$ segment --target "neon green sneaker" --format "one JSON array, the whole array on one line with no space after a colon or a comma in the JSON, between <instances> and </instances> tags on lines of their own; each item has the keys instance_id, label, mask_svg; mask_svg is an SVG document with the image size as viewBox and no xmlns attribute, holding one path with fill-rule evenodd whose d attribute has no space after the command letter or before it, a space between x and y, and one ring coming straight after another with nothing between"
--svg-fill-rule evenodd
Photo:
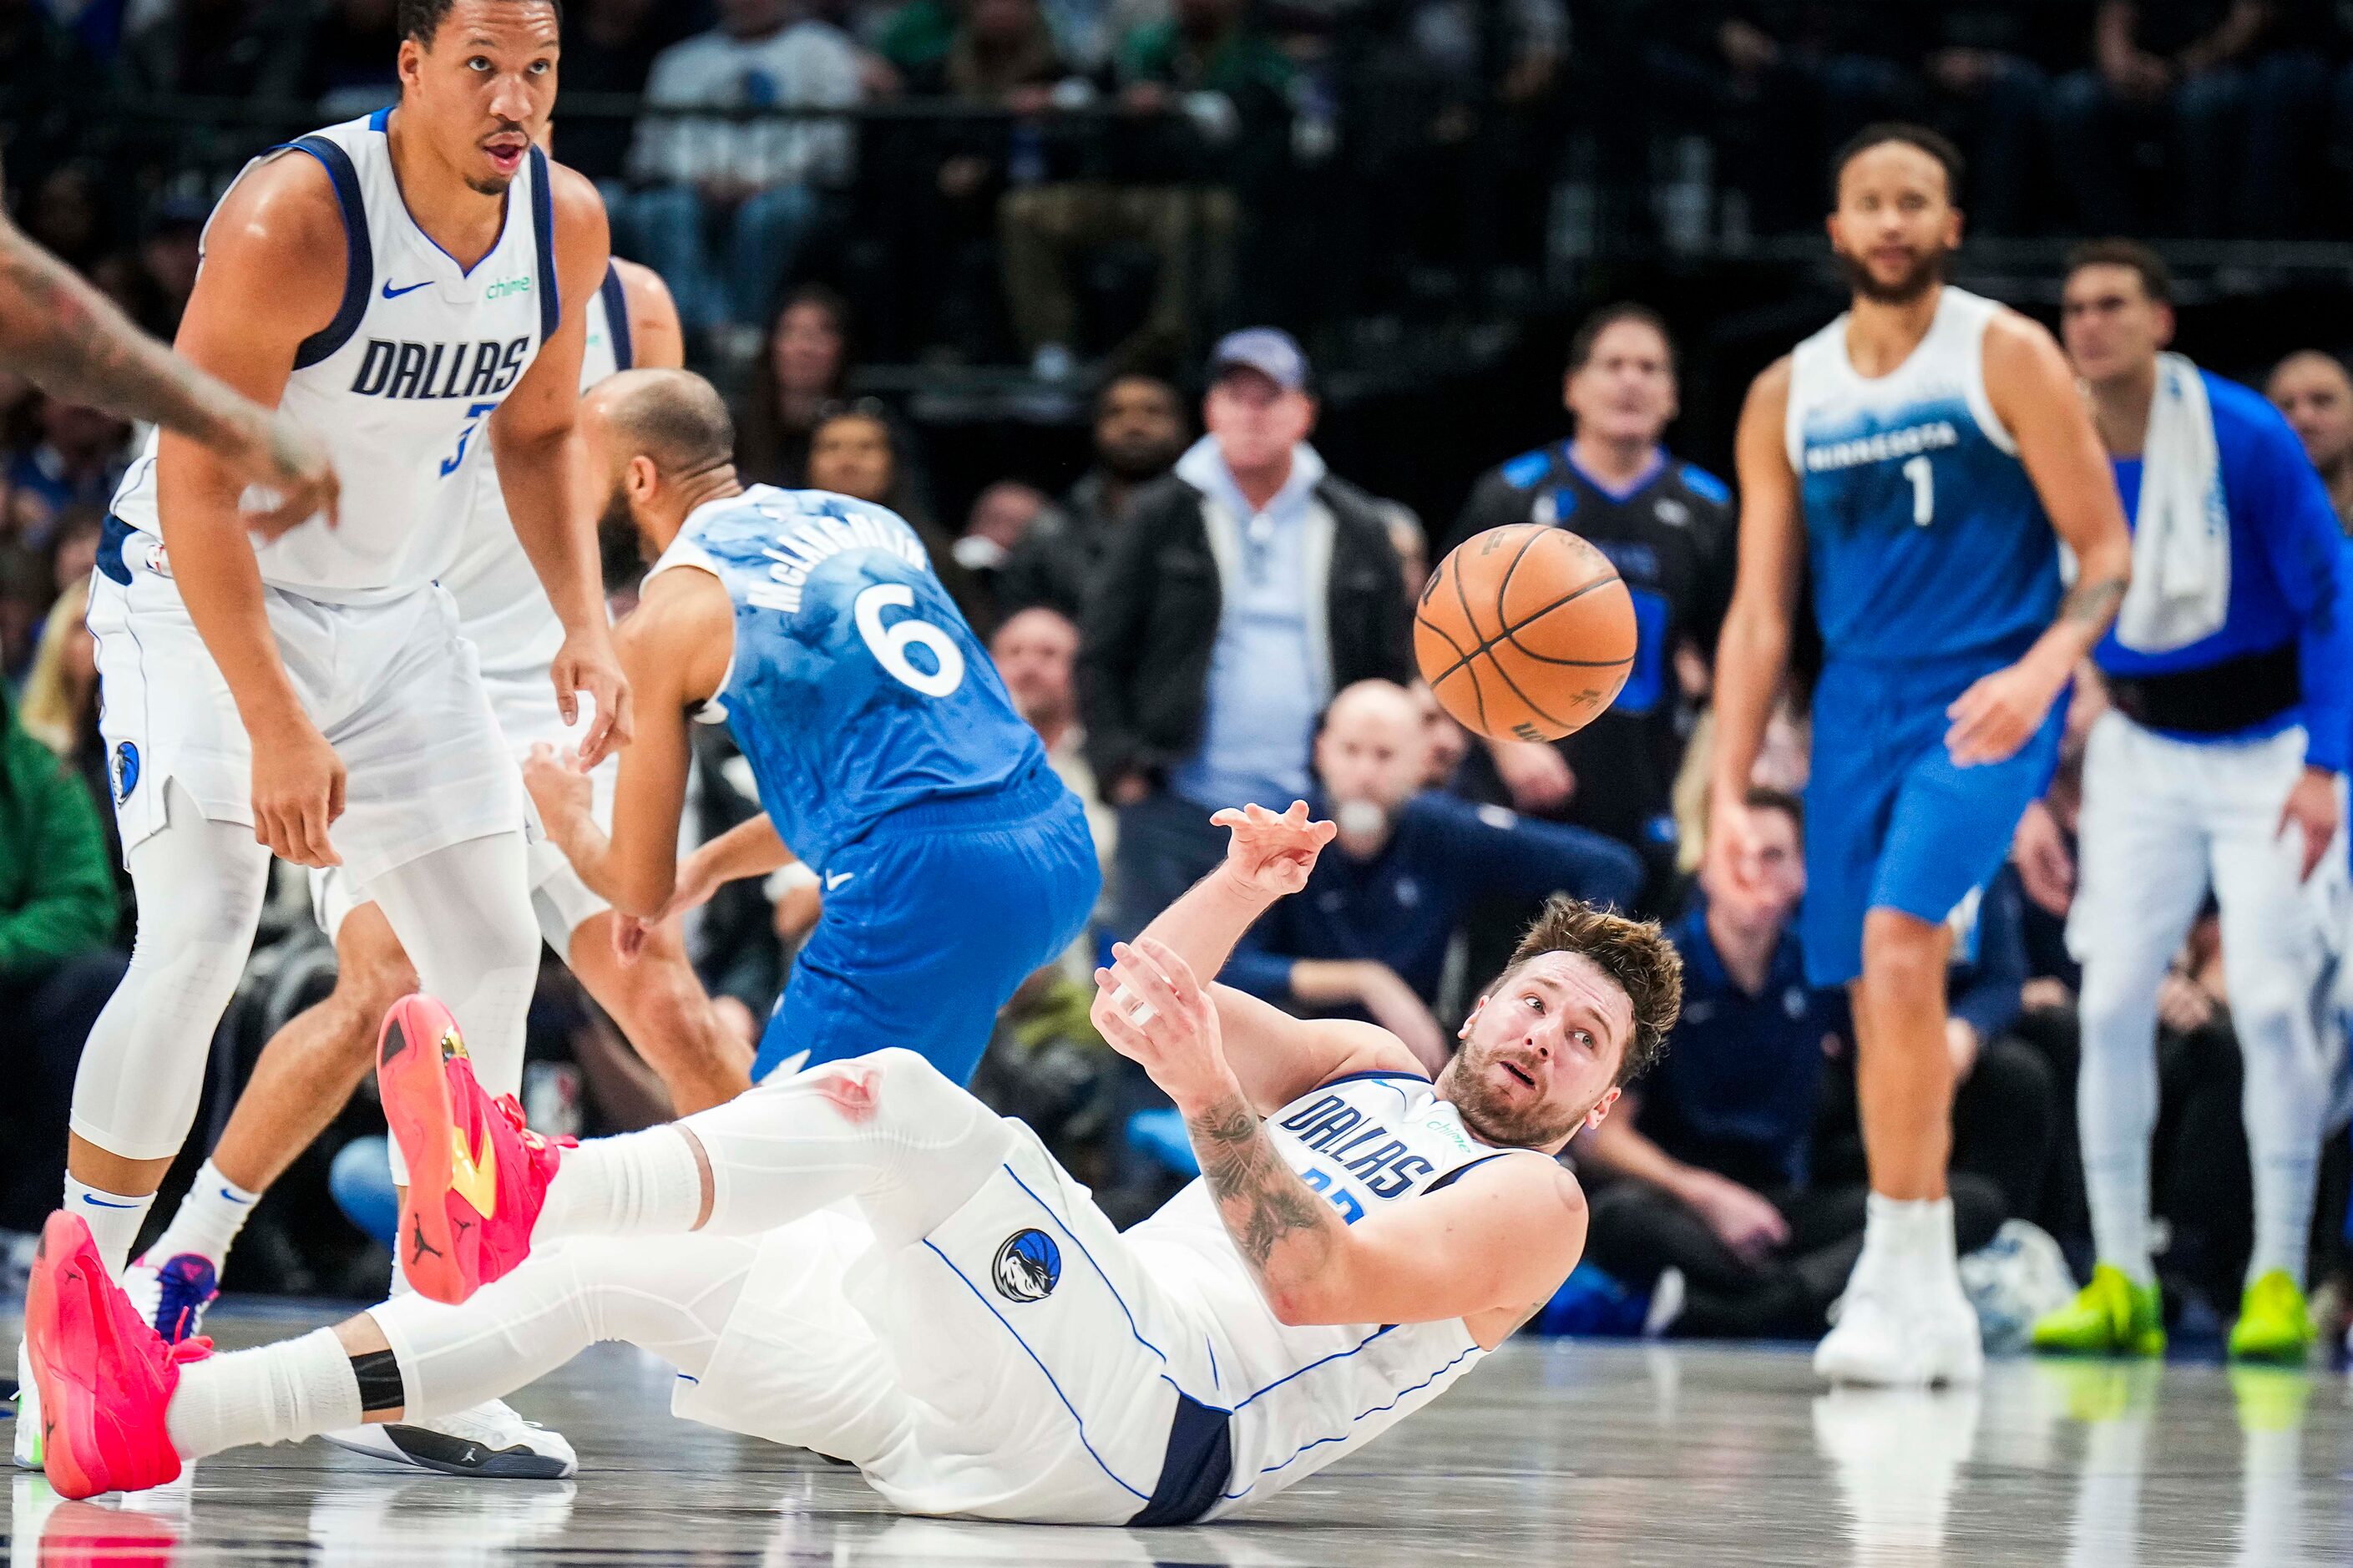
<instances>
[{"instance_id":1,"label":"neon green sneaker","mask_svg":"<svg viewBox=\"0 0 2353 1568\"><path fill-rule=\"evenodd\" d=\"M2229 1336L2228 1349L2231 1359L2302 1363L2316 1337L2304 1293L2285 1270L2274 1270L2251 1282L2243 1291L2241 1313Z\"/></svg>"},{"instance_id":2,"label":"neon green sneaker","mask_svg":"<svg viewBox=\"0 0 2353 1568\"><path fill-rule=\"evenodd\" d=\"M2137 1285L2116 1266L2101 1262L2072 1304L2043 1316L2031 1330L2031 1346L2037 1352L2060 1354L2161 1357L2167 1348L2158 1285Z\"/></svg>"}]
</instances>

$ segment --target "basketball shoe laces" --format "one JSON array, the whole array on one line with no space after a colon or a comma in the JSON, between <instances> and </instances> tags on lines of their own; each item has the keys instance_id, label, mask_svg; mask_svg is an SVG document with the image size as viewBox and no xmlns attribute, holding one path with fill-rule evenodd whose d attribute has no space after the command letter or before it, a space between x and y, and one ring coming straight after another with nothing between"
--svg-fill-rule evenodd
<instances>
[{"instance_id":1,"label":"basketball shoe laces","mask_svg":"<svg viewBox=\"0 0 2353 1568\"><path fill-rule=\"evenodd\" d=\"M204 1311L217 1295L216 1275L211 1263L192 1254L173 1258L158 1272L158 1303L153 1321L157 1332L169 1344L194 1342L190 1334Z\"/></svg>"}]
</instances>

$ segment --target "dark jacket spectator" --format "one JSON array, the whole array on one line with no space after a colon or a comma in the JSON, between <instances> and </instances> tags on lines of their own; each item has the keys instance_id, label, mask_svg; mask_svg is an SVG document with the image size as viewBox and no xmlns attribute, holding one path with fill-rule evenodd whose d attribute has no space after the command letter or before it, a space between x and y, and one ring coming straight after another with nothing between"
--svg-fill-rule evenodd
<instances>
[{"instance_id":1,"label":"dark jacket spectator","mask_svg":"<svg viewBox=\"0 0 2353 1568\"><path fill-rule=\"evenodd\" d=\"M1201 492L1172 475L1137 493L1127 521L1111 541L1086 617L1082 689L1091 761L1100 777L1165 781L1173 767L1198 747L1208 710L1209 668L1223 605L1219 567L1210 549ZM1407 608L1394 551L1372 497L1328 474L1313 486L1314 500L1329 512L1335 529L1324 608L1333 681L1337 687L1373 678L1403 682L1411 678Z\"/></svg>"},{"instance_id":2,"label":"dark jacket spectator","mask_svg":"<svg viewBox=\"0 0 2353 1568\"><path fill-rule=\"evenodd\" d=\"M1133 933L1223 856L1223 834L1208 824L1213 811L1254 800L1282 805L1309 789L1308 752L1318 714L1335 693L1365 679L1409 679L1408 602L1385 519L1369 496L1332 478L1307 438L1316 417L1303 354L1285 333L1261 327L1228 335L1213 353L1204 416L1209 433L1141 495L1111 544L1091 594L1083 627L1082 701L1091 763L1122 816L1112 925Z\"/></svg>"},{"instance_id":3,"label":"dark jacket spectator","mask_svg":"<svg viewBox=\"0 0 2353 1568\"><path fill-rule=\"evenodd\" d=\"M1007 612L1044 604L1076 620L1082 615L1087 586L1141 487L1166 473L1184 448L1187 428L1176 389L1156 377L1138 374L1120 376L1106 385L1096 402L1093 432L1096 463L1069 489L1060 505L1039 518L1004 564L998 589Z\"/></svg>"}]
</instances>

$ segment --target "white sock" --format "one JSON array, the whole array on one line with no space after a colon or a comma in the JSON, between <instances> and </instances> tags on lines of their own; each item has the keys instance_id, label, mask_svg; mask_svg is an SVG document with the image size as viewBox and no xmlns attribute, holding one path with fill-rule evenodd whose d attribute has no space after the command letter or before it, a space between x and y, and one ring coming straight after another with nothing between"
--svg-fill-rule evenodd
<instances>
[{"instance_id":1,"label":"white sock","mask_svg":"<svg viewBox=\"0 0 2353 1568\"><path fill-rule=\"evenodd\" d=\"M116 1194L87 1185L68 1175L65 1181L63 1207L85 1220L101 1258L111 1275L119 1281L153 1200L153 1194L134 1196Z\"/></svg>"},{"instance_id":2,"label":"white sock","mask_svg":"<svg viewBox=\"0 0 2353 1568\"><path fill-rule=\"evenodd\" d=\"M2122 1270L2137 1285L2147 1286L2154 1281L2150 1238L2149 1162L2145 1143L2136 1155L2098 1159L2086 1152L2084 1165L2096 1259Z\"/></svg>"},{"instance_id":3,"label":"white sock","mask_svg":"<svg viewBox=\"0 0 2353 1568\"><path fill-rule=\"evenodd\" d=\"M2258 1157L2253 1164L2253 1247L2245 1278L2248 1284L2274 1270L2284 1270L2300 1289L2305 1284L2308 1242L2317 1175L2317 1148L2310 1157Z\"/></svg>"},{"instance_id":4,"label":"white sock","mask_svg":"<svg viewBox=\"0 0 2353 1568\"><path fill-rule=\"evenodd\" d=\"M1867 1197L1864 1257L1877 1257L1899 1271L1901 1277L1932 1282L1947 1276L1957 1285L1957 1258L1952 1205L1949 1197L1936 1200L1898 1200L1873 1191Z\"/></svg>"},{"instance_id":5,"label":"white sock","mask_svg":"<svg viewBox=\"0 0 2353 1568\"><path fill-rule=\"evenodd\" d=\"M182 1458L191 1459L235 1447L293 1440L360 1424L364 1415L359 1386L348 1355L332 1329L322 1329L299 1338L258 1349L219 1355L185 1366L166 1414L167 1432Z\"/></svg>"},{"instance_id":6,"label":"white sock","mask_svg":"<svg viewBox=\"0 0 2353 1568\"><path fill-rule=\"evenodd\" d=\"M209 1158L203 1165L163 1235L148 1250L153 1260L159 1264L178 1255L192 1254L203 1257L217 1270L223 1264L260 1194L235 1185Z\"/></svg>"},{"instance_id":7,"label":"white sock","mask_svg":"<svg viewBox=\"0 0 2353 1568\"><path fill-rule=\"evenodd\" d=\"M590 1142L565 1152L532 1232L535 1245L572 1236L682 1235L691 1230L702 1209L702 1184L692 1148L685 1135L670 1126Z\"/></svg>"}]
</instances>

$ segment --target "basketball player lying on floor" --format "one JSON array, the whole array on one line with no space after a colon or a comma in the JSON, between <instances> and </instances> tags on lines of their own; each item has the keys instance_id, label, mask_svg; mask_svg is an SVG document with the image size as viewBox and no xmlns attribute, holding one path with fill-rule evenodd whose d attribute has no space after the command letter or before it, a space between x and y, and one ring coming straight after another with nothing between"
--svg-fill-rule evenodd
<instances>
[{"instance_id":1,"label":"basketball player lying on floor","mask_svg":"<svg viewBox=\"0 0 2353 1568\"><path fill-rule=\"evenodd\" d=\"M527 1384L599 1339L627 1339L677 1365L676 1414L848 1459L903 1511L1080 1523L1177 1524L1223 1513L1304 1479L1437 1396L1550 1298L1583 1248L1586 1202L1556 1153L1655 1057L1679 1007L1680 962L1657 928L1556 898L1462 1026L1461 1049L1432 1083L1397 1037L1361 1022L1296 1020L1236 991L1200 984L1273 900L1299 889L1335 828L1298 805L1223 812L1228 858L1097 973L1096 1026L1167 1092L1184 1115L1204 1176L1124 1236L1020 1122L997 1118L921 1057L896 1047L767 1080L733 1101L655 1130L566 1147L516 1131L477 1086L447 1011L427 997L405 998L385 1021L379 1079L412 1174L400 1231L459 1259L471 1300L452 1307L413 1294L296 1341L184 1363L113 1287L76 1215L51 1216L27 1300L27 1333L51 1430L48 1480L68 1497L167 1482L188 1459L243 1444L298 1438L359 1420L393 1424Z\"/></svg>"}]
</instances>

